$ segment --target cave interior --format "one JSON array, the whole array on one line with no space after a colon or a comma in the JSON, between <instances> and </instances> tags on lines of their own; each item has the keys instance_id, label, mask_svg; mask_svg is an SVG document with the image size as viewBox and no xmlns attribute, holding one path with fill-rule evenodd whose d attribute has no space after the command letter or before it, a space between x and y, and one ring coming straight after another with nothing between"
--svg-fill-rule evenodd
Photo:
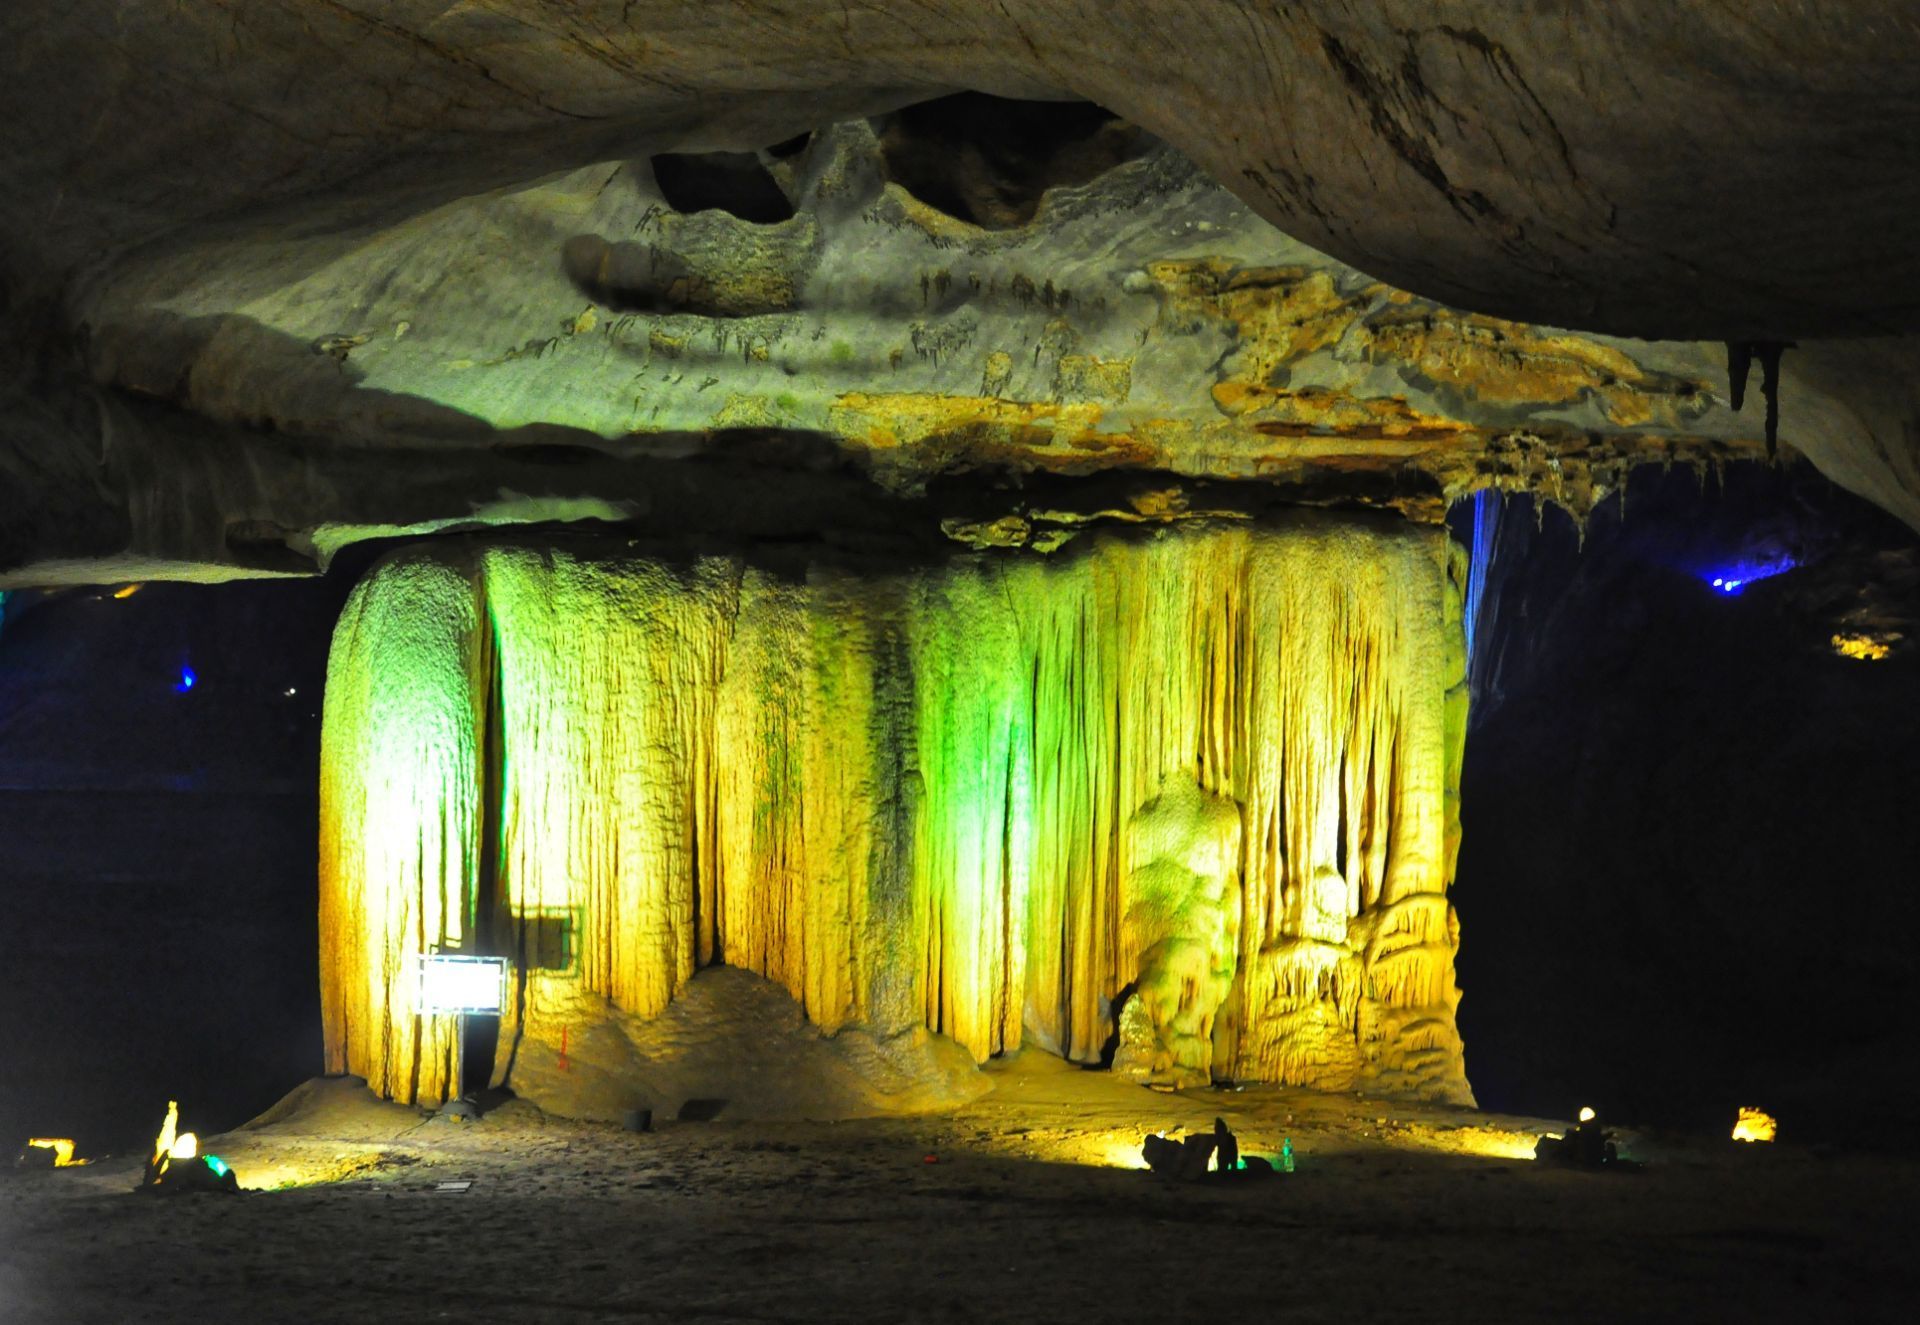
<instances>
[{"instance_id":1,"label":"cave interior","mask_svg":"<svg viewBox=\"0 0 1920 1325\"><path fill-rule=\"evenodd\" d=\"M1315 1208L1444 1226L1458 1174L1432 1167L1381 1197L1410 1136L1510 1165L1589 1105L1649 1167L1694 1174L1674 1210L1713 1209L1713 1183L1748 1184L1759 1230L1697 1267L1625 1187L1562 1244L1653 1247L1653 1270L1581 1260L1585 1309L1711 1302L1775 1245L1797 1291L1852 1279L1865 1307L1904 1287L1865 1232L1918 1158L1901 1110L1920 1084L1911 810L1920 791L1920 266L1901 238L1920 194L1919 27L1889 1L1820 24L1788 10L1688 27L1646 3L1577 32L1492 4L1470 24L1314 3L1227 20L1167 0L1125 0L1091 38L1057 1L858 7L743 1L735 24L671 4L368 7L281 0L241 16L86 3L40 25L9 18L20 76L0 138L0 852L12 934L0 972L0 1147L71 1136L96 1163L65 1192L0 1183L33 1261L0 1256L0 1305L25 1319L110 1318L132 1289L55 1247L58 1201L98 1202L171 1101L289 1192L411 1191L407 1170L533 1183L577 1143L618 1173L653 1173L629 1133L644 1116L683 1167L741 1148L747 1187L813 1191L789 1151L856 1144L1130 1172L1168 1108L1355 1165ZM1489 1226L1536 1218L1560 1177L1532 1176L1464 1216L1475 1240L1445 1299L1471 1319L1477 1263L1527 1312L1551 1300ZM911 1313L909 1256L889 1241L870 1283L783 1270L716 1303ZM155 1309L294 1302L311 1283L251 1270L173 1282ZM446 956L499 964L498 1006L456 1017L429 996L427 965ZM452 1110L501 1138L484 1159L412 1134ZM1742 1107L1781 1118L1780 1167L1727 1139ZM1053 1219L1070 1241L1116 1189L1086 1183ZM1004 1241L1042 1178L1007 1176L991 1227ZM145 1264L160 1225L114 1215L121 1263ZM1593 70L1640 69L1636 103L1587 91ZM1251 1247L1261 1224L1216 1204L1196 1220ZM727 1231L761 1216L717 1197L700 1217ZM306 1236L287 1205L257 1245Z\"/></svg>"}]
</instances>

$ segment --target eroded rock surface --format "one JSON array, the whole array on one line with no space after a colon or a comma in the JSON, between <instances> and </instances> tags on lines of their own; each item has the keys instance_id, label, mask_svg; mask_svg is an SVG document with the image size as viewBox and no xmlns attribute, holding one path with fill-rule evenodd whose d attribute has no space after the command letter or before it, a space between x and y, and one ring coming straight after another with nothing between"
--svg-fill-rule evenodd
<instances>
[{"instance_id":1,"label":"eroded rock surface","mask_svg":"<svg viewBox=\"0 0 1920 1325\"><path fill-rule=\"evenodd\" d=\"M1450 499L1482 485L1535 491L1583 513L1638 462L1705 464L1759 453L1759 415L1725 408L1720 346L1615 341L1463 314L1391 289L1281 236L1167 147L1150 147L1077 188L1046 192L1030 222L988 231L938 212L889 179L879 138L865 122L838 126L758 171L797 199L794 214L774 222L674 210L647 164L602 165L537 186L457 203L356 243L192 244L116 268L79 309L115 460L87 491L118 485L127 555L252 573L313 570L353 541L475 524L613 520L656 535L688 530L758 534L903 523L972 544L1053 546L1088 520L1253 514L1272 501L1379 505L1435 520ZM1809 390L1788 360L1788 437L1845 443L1862 432L1843 402ZM1136 475L1120 489L1030 481Z\"/></svg>"},{"instance_id":2,"label":"eroded rock surface","mask_svg":"<svg viewBox=\"0 0 1920 1325\"><path fill-rule=\"evenodd\" d=\"M1634 461L1754 453L1760 409L1729 415L1722 339L1787 341L1781 436L1843 483L1920 522L1911 332L1920 296L1903 220L1914 211L1920 113L1910 74L1920 21L1898 3L1685 16L1646 2L1575 16L1501 4L1243 7L1040 0L892 5L606 3L463 6L285 1L240 7L86 3L7 18L10 114L0 118L6 427L0 438L0 576L13 582L311 572L351 541L462 525L600 519L668 534L748 505L748 532L840 526L846 507L936 484L1115 469L1194 479L1250 477L1295 501L1391 504L1425 519L1473 485L1528 487L1582 509ZM1014 497L903 513L923 528L1034 519ZM1075 98L1057 109L940 100L958 86L1019 98ZM1816 337L1882 336L1860 349Z\"/></svg>"}]
</instances>

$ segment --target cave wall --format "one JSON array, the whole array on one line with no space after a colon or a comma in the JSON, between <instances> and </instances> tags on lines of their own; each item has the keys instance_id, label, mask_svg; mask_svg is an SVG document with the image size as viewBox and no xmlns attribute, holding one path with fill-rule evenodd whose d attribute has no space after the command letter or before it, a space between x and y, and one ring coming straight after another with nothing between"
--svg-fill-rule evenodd
<instances>
[{"instance_id":1,"label":"cave wall","mask_svg":"<svg viewBox=\"0 0 1920 1325\"><path fill-rule=\"evenodd\" d=\"M1149 533L1085 535L1051 557L992 551L883 570L819 551L663 553L632 545L447 541L395 553L358 585L336 629L322 728L321 963L328 1070L364 1074L380 1093L407 1101L445 1097L457 1071L450 1020L415 1013L412 955L429 947L510 955L518 998L501 1031L500 1073L523 1037L543 1043L611 1013L656 1016L700 967L724 961L784 985L819 1027L898 1035L924 1025L982 1058L1029 1043L1095 1062L1114 1027L1114 998L1141 976L1144 947L1178 937L1220 976L1218 1006L1192 1007L1210 1075L1469 1099L1454 1022L1457 926L1446 896L1458 843L1457 794L1465 692L1456 566L1443 532L1403 522L1300 514L1259 526L1194 522ZM1210 918L1155 930L1145 915ZM1210 898L1165 896L1185 876Z\"/></svg>"}]
</instances>

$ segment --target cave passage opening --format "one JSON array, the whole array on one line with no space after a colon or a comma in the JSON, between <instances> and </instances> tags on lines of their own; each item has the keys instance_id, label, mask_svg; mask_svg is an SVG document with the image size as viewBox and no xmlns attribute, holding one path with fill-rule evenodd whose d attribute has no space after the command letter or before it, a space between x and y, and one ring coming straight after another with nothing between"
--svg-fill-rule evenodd
<instances>
[{"instance_id":1,"label":"cave passage opening","mask_svg":"<svg viewBox=\"0 0 1920 1325\"><path fill-rule=\"evenodd\" d=\"M1920 790L1920 663L1910 646L1920 608L1920 559L1912 531L1801 465L1783 469L1743 463L1714 474L1643 469L1580 530L1563 512L1520 496L1481 510L1480 539L1492 552L1473 632L1473 713L1463 772L1461 1019L1469 1069L1483 1107L1553 1117L1593 1103L1607 1116L1725 1135L1738 1105L1764 1107L1807 1136L1879 1146L1904 1144L1882 1128L1883 1101L1912 1095L1920 1049L1905 1011L1920 993L1907 942L1920 918L1904 879L1912 867L1903 825ZM1456 534L1470 540L1473 511L1456 509ZM1737 595L1712 582L1747 567Z\"/></svg>"},{"instance_id":2,"label":"cave passage opening","mask_svg":"<svg viewBox=\"0 0 1920 1325\"><path fill-rule=\"evenodd\" d=\"M649 160L655 181L666 202L678 211L687 214L716 209L740 220L760 225L776 225L795 216L794 204L756 153L746 152L662 153Z\"/></svg>"},{"instance_id":3,"label":"cave passage opening","mask_svg":"<svg viewBox=\"0 0 1920 1325\"><path fill-rule=\"evenodd\" d=\"M885 167L892 181L932 208L984 229L1010 229L1031 223L1049 189L1081 185L1150 151L1155 139L1108 110L1088 102L1017 100L976 92L962 92L905 107L874 121Z\"/></svg>"}]
</instances>

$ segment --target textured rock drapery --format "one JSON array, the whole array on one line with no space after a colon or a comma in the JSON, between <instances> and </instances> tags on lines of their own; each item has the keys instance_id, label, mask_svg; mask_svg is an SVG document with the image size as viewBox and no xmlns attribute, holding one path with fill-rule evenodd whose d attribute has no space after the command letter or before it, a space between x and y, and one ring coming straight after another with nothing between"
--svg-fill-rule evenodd
<instances>
[{"instance_id":1,"label":"textured rock drapery","mask_svg":"<svg viewBox=\"0 0 1920 1325\"><path fill-rule=\"evenodd\" d=\"M547 1039L595 1008L651 1017L700 966L721 960L783 984L824 1029L859 1023L884 1036L925 1024L983 1057L1031 1041L1091 1061L1112 1029L1113 1000L1139 976L1138 928L1125 920L1169 833L1228 844L1231 923L1211 925L1230 990L1210 1024L1214 1075L1465 1098L1452 967L1458 932L1446 895L1457 843L1457 783L1465 698L1458 595L1443 532L1398 522L1303 515L1264 526L1187 524L1133 536L1087 535L1051 557L988 553L886 571L803 554L662 554L618 544L435 543L399 553L373 570L350 599L334 638L323 732L321 904L323 1006L329 1070L358 1072L394 1099L440 1099L451 1086L456 1050L447 1020L415 1013L411 959L424 950L499 952L515 960L517 999L502 1036ZM1181 803L1241 816L1238 834L1161 823Z\"/></svg>"}]
</instances>

